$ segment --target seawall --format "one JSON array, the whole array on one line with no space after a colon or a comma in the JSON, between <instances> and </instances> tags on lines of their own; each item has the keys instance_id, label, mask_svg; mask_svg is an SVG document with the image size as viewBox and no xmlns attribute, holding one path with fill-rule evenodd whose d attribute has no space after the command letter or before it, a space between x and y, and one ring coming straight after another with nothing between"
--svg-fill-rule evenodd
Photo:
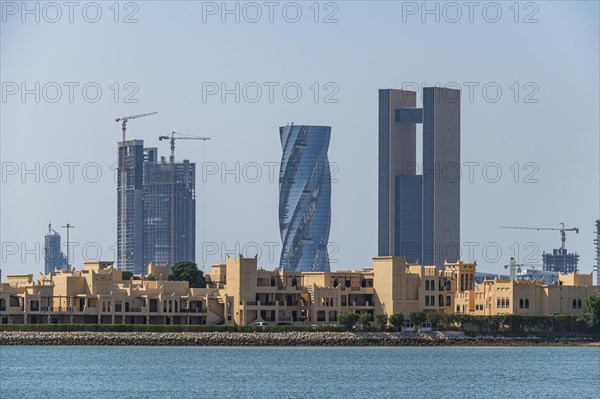
<instances>
[{"instance_id":1,"label":"seawall","mask_svg":"<svg viewBox=\"0 0 600 399\"><path fill-rule=\"evenodd\" d=\"M108 346L600 346L600 340L591 338L544 338L532 336L526 337L468 337L455 333L442 333L438 332L413 334L373 332L255 332L251 333L235 332L8 332L0 332L0 345L85 345Z\"/></svg>"}]
</instances>

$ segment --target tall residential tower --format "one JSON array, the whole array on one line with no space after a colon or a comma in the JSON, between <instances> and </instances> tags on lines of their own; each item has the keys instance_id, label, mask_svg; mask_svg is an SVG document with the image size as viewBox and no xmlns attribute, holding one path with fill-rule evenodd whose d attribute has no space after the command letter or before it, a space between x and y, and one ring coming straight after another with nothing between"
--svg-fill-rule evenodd
<instances>
[{"instance_id":1,"label":"tall residential tower","mask_svg":"<svg viewBox=\"0 0 600 399\"><path fill-rule=\"evenodd\" d=\"M417 108L416 92L403 90L385 89L379 90L379 201L378 224L378 252L380 256L406 256L409 262L442 266L445 260L452 263L459 259L460 247L460 90L426 86L423 90L423 108ZM417 164L417 124L422 124L422 164Z\"/></svg>"}]
</instances>

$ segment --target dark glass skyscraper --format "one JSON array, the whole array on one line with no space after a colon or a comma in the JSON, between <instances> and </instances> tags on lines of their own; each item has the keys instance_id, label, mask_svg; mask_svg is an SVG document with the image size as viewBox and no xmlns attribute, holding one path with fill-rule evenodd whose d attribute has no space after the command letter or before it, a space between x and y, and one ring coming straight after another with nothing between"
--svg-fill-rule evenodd
<instances>
[{"instance_id":1,"label":"dark glass skyscraper","mask_svg":"<svg viewBox=\"0 0 600 399\"><path fill-rule=\"evenodd\" d=\"M170 239L171 217L170 207L171 199L171 165L162 157L158 160L157 148L148 148L143 151L145 152L143 181L144 205L143 233L144 261L145 267L150 262L161 264L170 263L171 247ZM174 164L175 169L174 174L175 179L173 199L175 203L174 214L174 262L187 261L195 262L195 164L186 160Z\"/></svg>"},{"instance_id":2,"label":"dark glass skyscraper","mask_svg":"<svg viewBox=\"0 0 600 399\"><path fill-rule=\"evenodd\" d=\"M130 140L118 143L118 154L117 211L117 252L118 268L137 274L145 272L143 260L143 165L144 157L142 140ZM122 178L126 179L123 185ZM125 171L123 176L123 167Z\"/></svg>"},{"instance_id":3,"label":"dark glass skyscraper","mask_svg":"<svg viewBox=\"0 0 600 399\"><path fill-rule=\"evenodd\" d=\"M330 137L331 127L293 125L280 128L280 137L283 152L279 178L279 220L282 248L280 267L291 271L330 271L329 259L327 250L331 216L331 178L327 154Z\"/></svg>"},{"instance_id":4,"label":"dark glass skyscraper","mask_svg":"<svg viewBox=\"0 0 600 399\"><path fill-rule=\"evenodd\" d=\"M145 273L148 263L153 262L159 264L169 263L171 251L170 231L171 227L171 165L162 158L159 162L156 148L144 149L142 140L133 140L119 144L118 217L118 227L117 252L119 268L136 274ZM195 164L185 160L180 163L175 163L174 207L174 261L195 261ZM125 161L126 191L121 192L121 165Z\"/></svg>"},{"instance_id":5,"label":"dark glass skyscraper","mask_svg":"<svg viewBox=\"0 0 600 399\"><path fill-rule=\"evenodd\" d=\"M460 253L460 90L432 87L423 89L423 108L416 108L416 92L390 89L379 90L379 235L378 252L380 256L407 256L409 263L418 261L424 264L441 266L445 260L450 262L458 260ZM416 124L423 123L423 164L418 166L416 160Z\"/></svg>"},{"instance_id":6,"label":"dark glass skyscraper","mask_svg":"<svg viewBox=\"0 0 600 399\"><path fill-rule=\"evenodd\" d=\"M48 234L43 238L45 239L44 252L45 274L52 272L56 269L61 270L66 270L68 269L66 257L62 251L61 246L61 235L52 228L50 223L48 226Z\"/></svg>"}]
</instances>

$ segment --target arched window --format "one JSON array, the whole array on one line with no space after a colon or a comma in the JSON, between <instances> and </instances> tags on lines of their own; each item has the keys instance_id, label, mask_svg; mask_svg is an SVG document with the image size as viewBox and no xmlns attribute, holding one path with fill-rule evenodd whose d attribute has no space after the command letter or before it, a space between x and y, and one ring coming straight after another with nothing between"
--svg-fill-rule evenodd
<instances>
[{"instance_id":1,"label":"arched window","mask_svg":"<svg viewBox=\"0 0 600 399\"><path fill-rule=\"evenodd\" d=\"M450 280L447 280L446 283L446 289L447 291L451 291L451 284Z\"/></svg>"},{"instance_id":2,"label":"arched window","mask_svg":"<svg viewBox=\"0 0 600 399\"><path fill-rule=\"evenodd\" d=\"M528 309L529 307L529 299L525 299L525 308Z\"/></svg>"},{"instance_id":3,"label":"arched window","mask_svg":"<svg viewBox=\"0 0 600 399\"><path fill-rule=\"evenodd\" d=\"M506 299L506 307L509 308L510 306L510 299Z\"/></svg>"},{"instance_id":4,"label":"arched window","mask_svg":"<svg viewBox=\"0 0 600 399\"><path fill-rule=\"evenodd\" d=\"M582 308L582 300L580 299L578 299L577 304L577 308L580 309Z\"/></svg>"},{"instance_id":5,"label":"arched window","mask_svg":"<svg viewBox=\"0 0 600 399\"><path fill-rule=\"evenodd\" d=\"M432 291L435 291L435 280L431 280L430 287Z\"/></svg>"},{"instance_id":6,"label":"arched window","mask_svg":"<svg viewBox=\"0 0 600 399\"><path fill-rule=\"evenodd\" d=\"M102 311L105 312L106 310L106 303L104 300L102 303Z\"/></svg>"},{"instance_id":7,"label":"arched window","mask_svg":"<svg viewBox=\"0 0 600 399\"><path fill-rule=\"evenodd\" d=\"M501 307L504 308L506 307L506 303L505 299L502 299L501 302Z\"/></svg>"},{"instance_id":8,"label":"arched window","mask_svg":"<svg viewBox=\"0 0 600 399\"><path fill-rule=\"evenodd\" d=\"M440 294L438 298L439 302L439 306L444 306L444 298L442 294Z\"/></svg>"},{"instance_id":9,"label":"arched window","mask_svg":"<svg viewBox=\"0 0 600 399\"><path fill-rule=\"evenodd\" d=\"M499 309L501 305L501 301L498 297L497 302L497 306Z\"/></svg>"},{"instance_id":10,"label":"arched window","mask_svg":"<svg viewBox=\"0 0 600 399\"><path fill-rule=\"evenodd\" d=\"M335 287L337 287L339 284L339 280L337 279L335 279L333 285Z\"/></svg>"},{"instance_id":11,"label":"arched window","mask_svg":"<svg viewBox=\"0 0 600 399\"><path fill-rule=\"evenodd\" d=\"M572 304L572 308L575 309L576 309L577 305L577 303L576 299L573 299Z\"/></svg>"},{"instance_id":12,"label":"arched window","mask_svg":"<svg viewBox=\"0 0 600 399\"><path fill-rule=\"evenodd\" d=\"M429 280L426 280L425 283L425 290L428 291L429 291L430 287L430 285Z\"/></svg>"},{"instance_id":13,"label":"arched window","mask_svg":"<svg viewBox=\"0 0 600 399\"><path fill-rule=\"evenodd\" d=\"M524 305L524 302L522 298L519 300L519 308L522 309L523 309Z\"/></svg>"}]
</instances>

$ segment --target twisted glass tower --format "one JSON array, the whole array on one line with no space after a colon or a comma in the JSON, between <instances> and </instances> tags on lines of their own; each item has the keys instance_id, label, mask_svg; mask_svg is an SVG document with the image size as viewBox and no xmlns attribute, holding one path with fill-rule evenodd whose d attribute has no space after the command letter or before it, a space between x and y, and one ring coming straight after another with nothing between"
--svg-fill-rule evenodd
<instances>
[{"instance_id":1,"label":"twisted glass tower","mask_svg":"<svg viewBox=\"0 0 600 399\"><path fill-rule=\"evenodd\" d=\"M327 126L292 125L280 128L280 136L283 152L279 178L279 220L282 248L280 267L290 271L331 271L327 249L330 228L331 212L331 184L330 171L327 153L330 138L331 128Z\"/></svg>"}]
</instances>

